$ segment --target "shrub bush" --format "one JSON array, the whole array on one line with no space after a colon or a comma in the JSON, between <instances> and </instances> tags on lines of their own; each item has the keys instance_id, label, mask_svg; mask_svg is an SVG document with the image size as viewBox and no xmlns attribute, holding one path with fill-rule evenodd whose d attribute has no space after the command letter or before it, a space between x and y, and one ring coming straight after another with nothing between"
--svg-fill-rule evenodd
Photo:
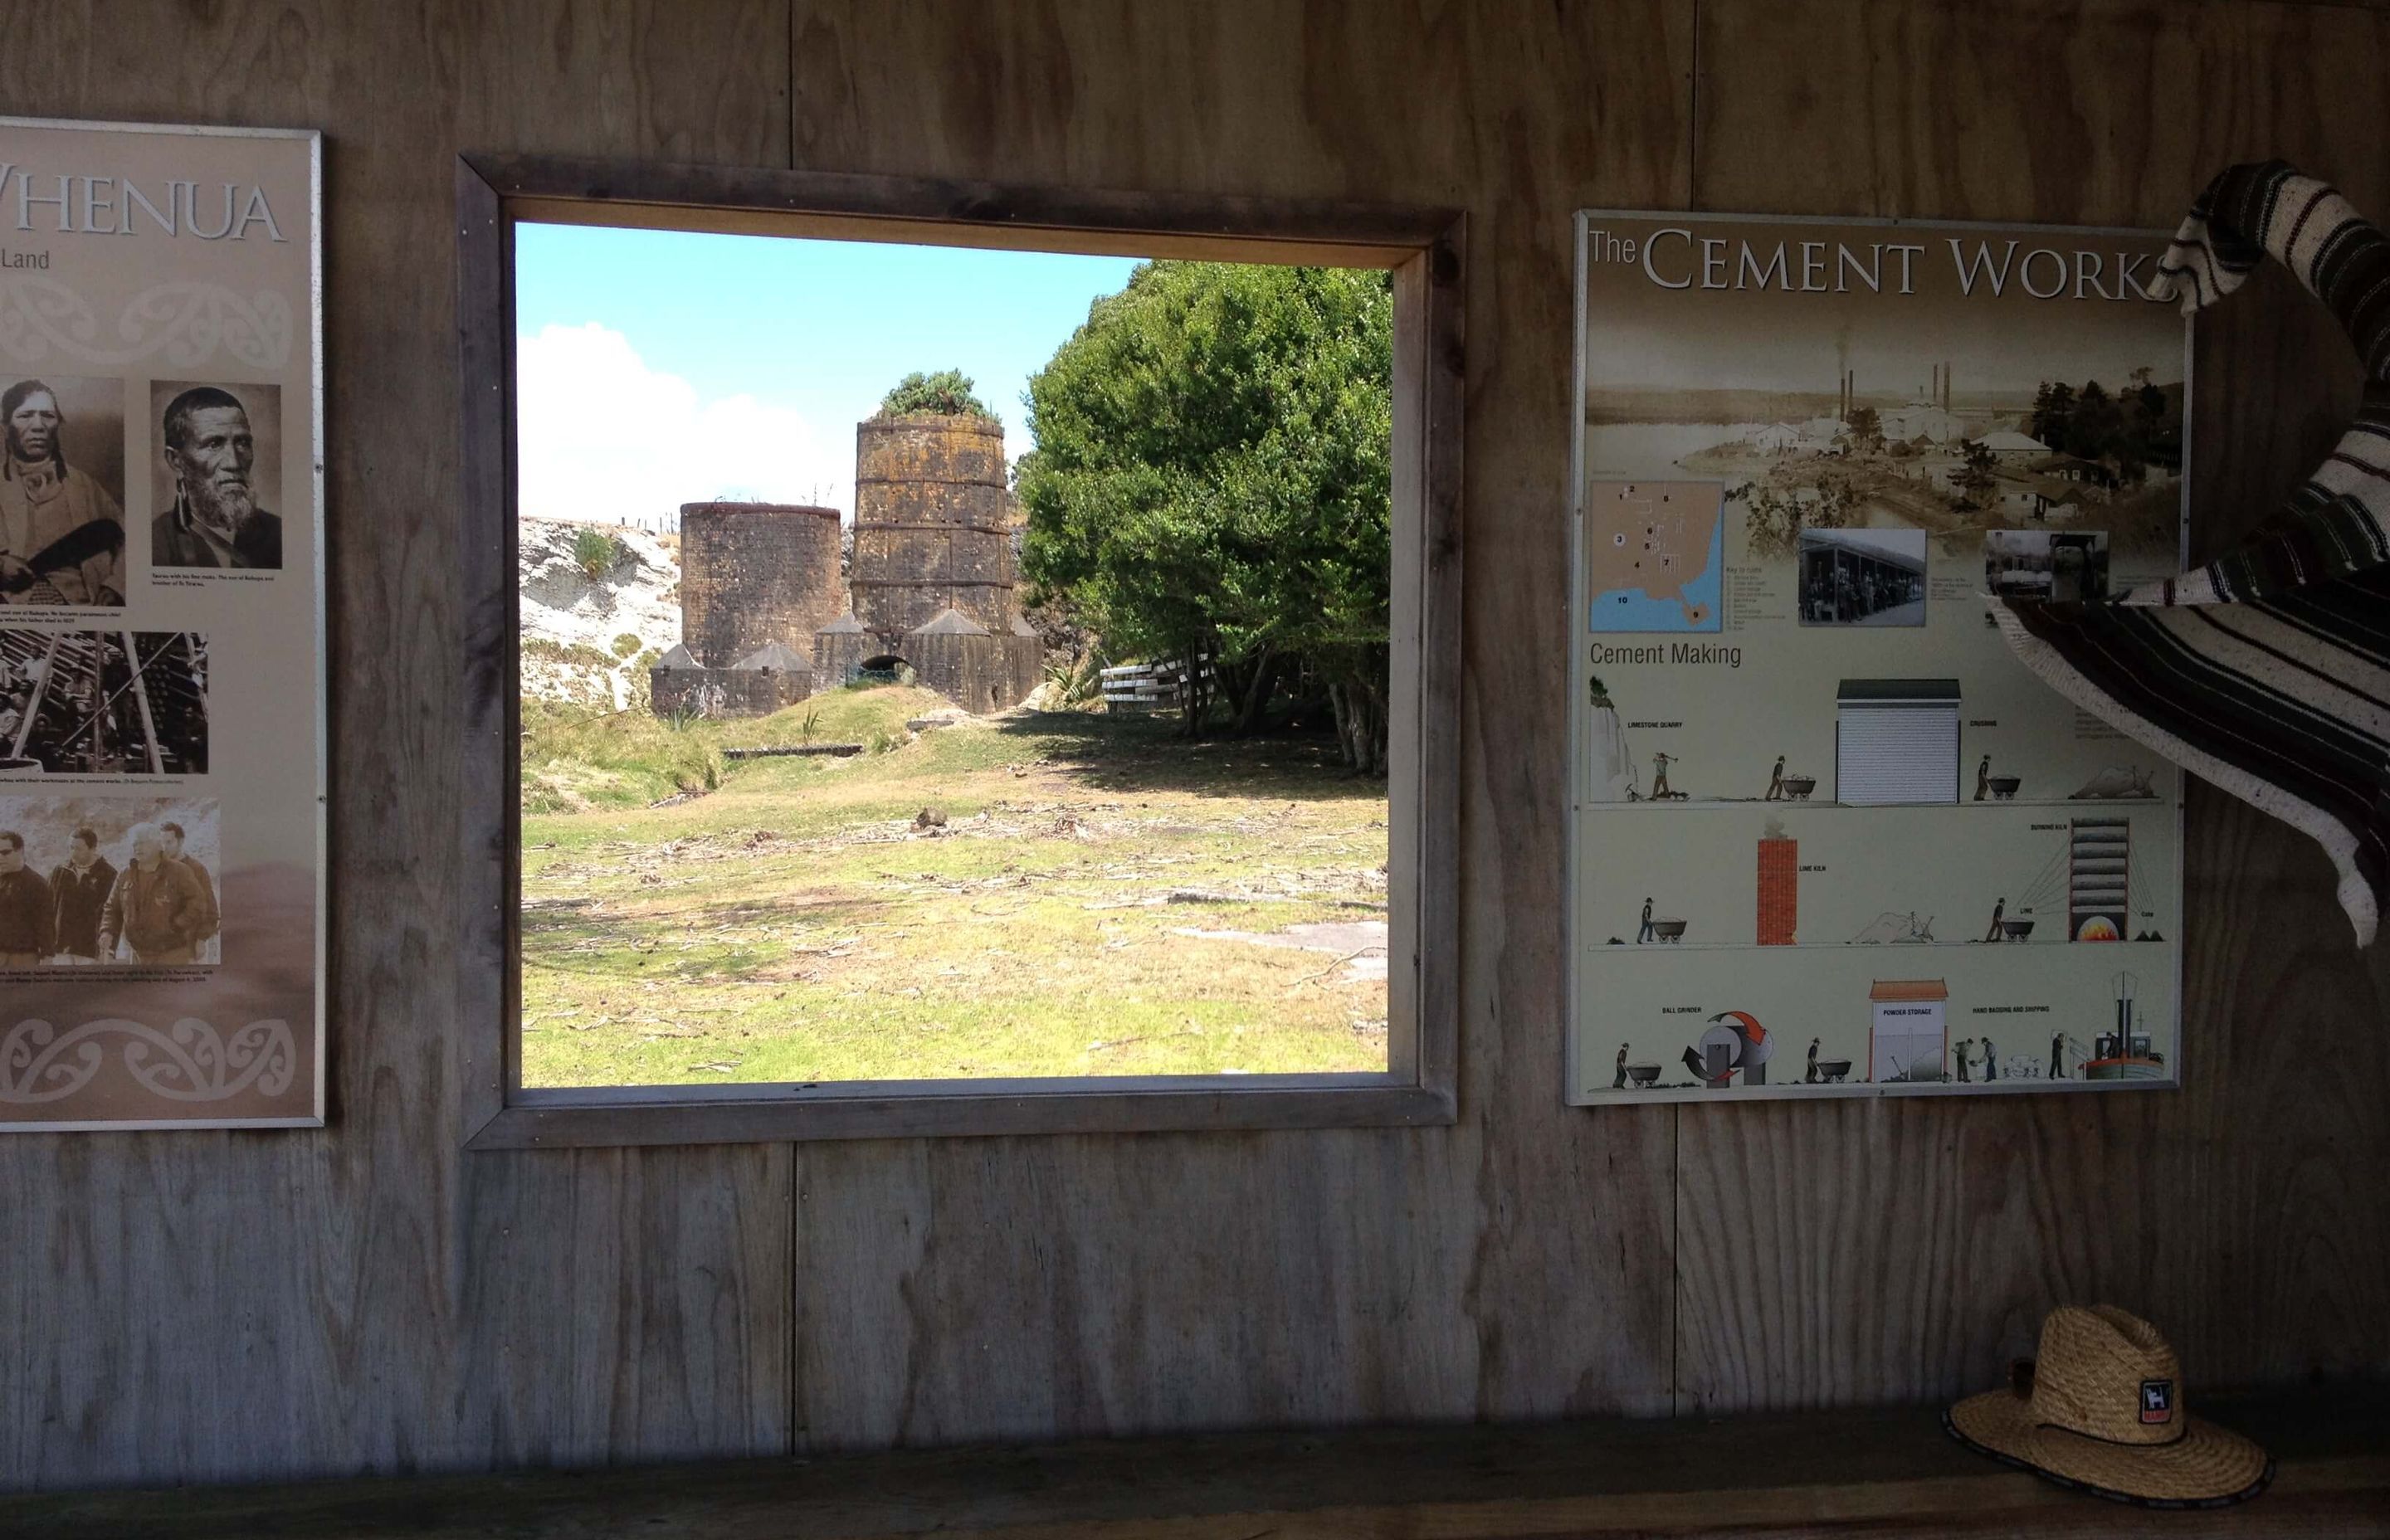
<instances>
[{"instance_id":1,"label":"shrub bush","mask_svg":"<svg viewBox=\"0 0 2390 1540\"><path fill-rule=\"evenodd\" d=\"M602 579L629 554L628 548L618 537L593 528L584 528L575 534L572 557L577 568L593 582Z\"/></svg>"}]
</instances>

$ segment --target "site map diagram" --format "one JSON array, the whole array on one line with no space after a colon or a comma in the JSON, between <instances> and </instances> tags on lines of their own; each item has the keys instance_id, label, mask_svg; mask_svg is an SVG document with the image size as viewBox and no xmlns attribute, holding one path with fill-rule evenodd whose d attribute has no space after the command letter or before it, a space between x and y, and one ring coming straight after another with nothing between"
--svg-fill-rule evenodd
<instances>
[{"instance_id":1,"label":"site map diagram","mask_svg":"<svg viewBox=\"0 0 2390 1540\"><path fill-rule=\"evenodd\" d=\"M1723 503L1718 482L1677 481L1612 482L1586 501L1590 630L1637 632L1714 632L1719 629L1724 539Z\"/></svg>"},{"instance_id":2,"label":"site map diagram","mask_svg":"<svg viewBox=\"0 0 2390 1540\"><path fill-rule=\"evenodd\" d=\"M1580 214L1580 391L1574 487L1567 1099L1574 1103L2074 1090L2178 1084L2182 775L2167 762L2073 707L2011 656L1991 616L2004 596L2088 603L2180 568L2189 377L2187 324L2139 287L2165 237L2156 233L1653 214Z\"/></svg>"}]
</instances>

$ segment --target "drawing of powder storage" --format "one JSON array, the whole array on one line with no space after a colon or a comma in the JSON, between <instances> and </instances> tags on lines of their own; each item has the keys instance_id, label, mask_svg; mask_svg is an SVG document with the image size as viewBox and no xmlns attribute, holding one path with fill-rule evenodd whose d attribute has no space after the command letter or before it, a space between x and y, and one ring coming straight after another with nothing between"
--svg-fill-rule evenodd
<instances>
[{"instance_id":1,"label":"drawing of powder storage","mask_svg":"<svg viewBox=\"0 0 2390 1540\"><path fill-rule=\"evenodd\" d=\"M1943 1079L1947 1045L1947 983L1942 980L1876 980L1870 989L1871 1020L1869 1078L1877 1083L1936 1081Z\"/></svg>"},{"instance_id":2,"label":"drawing of powder storage","mask_svg":"<svg viewBox=\"0 0 2390 1540\"><path fill-rule=\"evenodd\" d=\"M1846 805L1886 805L1958 802L1960 784L1960 687L1956 679L1845 679L1838 689L1836 734L1836 801Z\"/></svg>"}]
</instances>

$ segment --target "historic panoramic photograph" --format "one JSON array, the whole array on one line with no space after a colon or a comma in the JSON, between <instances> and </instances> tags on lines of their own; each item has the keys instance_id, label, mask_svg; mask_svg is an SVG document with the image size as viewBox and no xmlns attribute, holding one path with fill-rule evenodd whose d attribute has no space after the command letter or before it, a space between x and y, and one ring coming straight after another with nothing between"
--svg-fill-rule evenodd
<instances>
[{"instance_id":1,"label":"historic panoramic photograph","mask_svg":"<svg viewBox=\"0 0 2390 1540\"><path fill-rule=\"evenodd\" d=\"M1921 531L1951 560L1972 558L1988 530L2099 530L2129 562L2169 570L2179 555L2185 359L2179 320L2128 285L2113 259L2050 289L2050 251L1978 237L1918 237L1905 275L1881 229L1869 244L1810 242L1811 271L1799 273L1784 235L1720 223L1713 287L1677 290L1677 241L1656 248L1650 263L1597 264L1600 296L1584 340L1586 470L1600 475L1659 465L1720 484L1745 538L1727 561L1792 556L1804 533L1846 529ZM1681 325L1683 306L1699 302L1703 324Z\"/></svg>"}]
</instances>

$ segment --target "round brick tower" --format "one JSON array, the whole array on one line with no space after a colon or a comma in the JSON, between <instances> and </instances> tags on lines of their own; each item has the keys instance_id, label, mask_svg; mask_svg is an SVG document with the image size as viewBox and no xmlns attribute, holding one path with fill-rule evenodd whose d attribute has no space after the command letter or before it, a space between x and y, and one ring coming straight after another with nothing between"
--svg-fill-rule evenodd
<instances>
[{"instance_id":1,"label":"round brick tower","mask_svg":"<svg viewBox=\"0 0 2390 1540\"><path fill-rule=\"evenodd\" d=\"M815 633L839 616L845 608L840 583L840 516L835 508L754 503L708 502L685 504L681 507L681 600L683 641L700 665L724 670L768 643L778 642L803 651L810 648Z\"/></svg>"},{"instance_id":2,"label":"round brick tower","mask_svg":"<svg viewBox=\"0 0 2390 1540\"><path fill-rule=\"evenodd\" d=\"M857 424L855 546L851 582L855 616L865 627L884 636L902 636L952 609L994 635L1009 635L1014 615L1015 566L1001 423L973 415L907 415L876 417Z\"/></svg>"}]
</instances>

